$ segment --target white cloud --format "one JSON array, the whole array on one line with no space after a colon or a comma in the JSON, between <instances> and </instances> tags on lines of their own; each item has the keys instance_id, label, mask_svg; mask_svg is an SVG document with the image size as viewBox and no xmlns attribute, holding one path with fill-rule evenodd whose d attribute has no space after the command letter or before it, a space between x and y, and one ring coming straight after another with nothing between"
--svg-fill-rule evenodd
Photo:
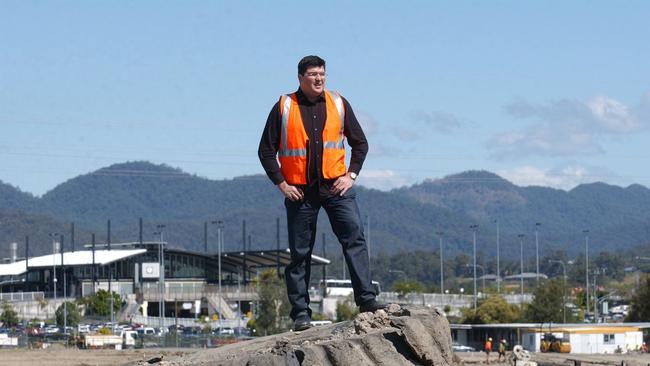
<instances>
[{"instance_id":1,"label":"white cloud","mask_svg":"<svg viewBox=\"0 0 650 366\"><path fill-rule=\"evenodd\" d=\"M445 134L449 134L460 128L462 124L458 117L452 114L442 111L425 112L420 110L412 113L412 117L414 121L423 123L428 126L433 128L436 131Z\"/></svg>"},{"instance_id":2,"label":"white cloud","mask_svg":"<svg viewBox=\"0 0 650 366\"><path fill-rule=\"evenodd\" d=\"M511 169L498 171L497 174L519 186L544 186L567 190L571 189L580 184L592 182L597 180L594 175L590 173L588 168L578 165L567 165L563 167L559 167L550 169L541 169L529 165L525 165Z\"/></svg>"},{"instance_id":3,"label":"white cloud","mask_svg":"<svg viewBox=\"0 0 650 366\"><path fill-rule=\"evenodd\" d=\"M358 183L366 187L386 191L415 183L415 179L402 175L392 170L382 170L364 169L359 176Z\"/></svg>"},{"instance_id":4,"label":"white cloud","mask_svg":"<svg viewBox=\"0 0 650 366\"><path fill-rule=\"evenodd\" d=\"M534 156L569 156L577 154L584 154L591 155L603 152L603 149L598 142L594 140L594 136L578 129L569 127L563 130L554 127L554 126L545 123L531 126L519 131L513 131L494 136L487 141L487 148L491 151L493 156L498 158Z\"/></svg>"},{"instance_id":5,"label":"white cloud","mask_svg":"<svg viewBox=\"0 0 650 366\"><path fill-rule=\"evenodd\" d=\"M613 99L599 96L590 100L585 104L587 105L595 123L606 132L617 133L626 133L633 132L641 128L641 126L638 120L631 113L628 107L621 103Z\"/></svg>"},{"instance_id":6,"label":"white cloud","mask_svg":"<svg viewBox=\"0 0 650 366\"><path fill-rule=\"evenodd\" d=\"M632 134L643 130L648 123L647 119L650 111L650 96L646 96L637 107L631 108L616 100L605 96L597 96L586 101L564 99L544 105L533 105L524 100L516 101L504 107L505 113L516 119L535 119L535 123L516 130L497 134L488 140L487 147L496 158L517 157L534 155L541 156L560 156L591 155L604 152L600 142L608 136Z\"/></svg>"}]
</instances>

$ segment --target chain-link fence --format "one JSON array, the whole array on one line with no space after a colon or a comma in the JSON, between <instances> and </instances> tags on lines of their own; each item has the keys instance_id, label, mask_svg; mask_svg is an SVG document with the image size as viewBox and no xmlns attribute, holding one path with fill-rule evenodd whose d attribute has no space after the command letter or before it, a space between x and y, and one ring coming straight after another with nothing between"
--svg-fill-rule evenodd
<instances>
[{"instance_id":1,"label":"chain-link fence","mask_svg":"<svg viewBox=\"0 0 650 366\"><path fill-rule=\"evenodd\" d=\"M134 337L134 342L129 344L124 342L117 347L113 344L106 348L212 348L249 339L247 335L216 335L212 333L179 333L173 332L162 335L138 335ZM5 347L15 347L29 349L35 349L48 348L53 346L75 348L85 348L84 339L85 335L79 335L77 332L69 334L27 334L9 335L9 337L17 339L17 341L9 342L5 345L0 344L0 348Z\"/></svg>"}]
</instances>

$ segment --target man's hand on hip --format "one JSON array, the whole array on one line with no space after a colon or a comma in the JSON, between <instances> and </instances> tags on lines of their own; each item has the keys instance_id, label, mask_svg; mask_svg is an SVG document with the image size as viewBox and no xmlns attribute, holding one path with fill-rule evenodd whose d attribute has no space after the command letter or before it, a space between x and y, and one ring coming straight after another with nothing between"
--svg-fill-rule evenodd
<instances>
[{"instance_id":1,"label":"man's hand on hip","mask_svg":"<svg viewBox=\"0 0 650 366\"><path fill-rule=\"evenodd\" d=\"M352 186L355 181L350 177L349 173L348 173L336 179L330 190L331 194L343 196Z\"/></svg>"},{"instance_id":2,"label":"man's hand on hip","mask_svg":"<svg viewBox=\"0 0 650 366\"><path fill-rule=\"evenodd\" d=\"M295 186L291 185L289 185L285 180L277 185L278 188L286 198L292 201L298 201L303 200L304 196L304 194L302 190Z\"/></svg>"}]
</instances>

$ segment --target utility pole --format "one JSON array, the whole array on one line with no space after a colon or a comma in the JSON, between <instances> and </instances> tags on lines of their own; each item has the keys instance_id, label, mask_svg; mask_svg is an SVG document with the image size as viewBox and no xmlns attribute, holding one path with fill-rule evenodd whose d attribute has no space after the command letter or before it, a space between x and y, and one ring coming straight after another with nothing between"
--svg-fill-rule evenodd
<instances>
[{"instance_id":1,"label":"utility pole","mask_svg":"<svg viewBox=\"0 0 650 366\"><path fill-rule=\"evenodd\" d=\"M324 299L327 295L327 272L326 265L321 265L322 274L321 287L321 302L320 309L323 314L324 311ZM322 255L326 260L326 235L323 231L322 236Z\"/></svg>"},{"instance_id":2,"label":"utility pole","mask_svg":"<svg viewBox=\"0 0 650 366\"><path fill-rule=\"evenodd\" d=\"M245 218L242 222L242 236L243 258L243 269L244 267L243 278L244 282L246 285L247 273L247 248L246 244L247 240L246 225L246 221ZM213 224L217 222L213 221Z\"/></svg>"},{"instance_id":3,"label":"utility pole","mask_svg":"<svg viewBox=\"0 0 650 366\"><path fill-rule=\"evenodd\" d=\"M323 258L326 258L327 254L326 249L326 234L322 232L322 252ZM326 287L327 273L327 266L323 265L322 267L323 285L325 289Z\"/></svg>"},{"instance_id":4,"label":"utility pole","mask_svg":"<svg viewBox=\"0 0 650 366\"><path fill-rule=\"evenodd\" d=\"M109 273L108 286L110 309L111 323L112 331L115 327L114 320L114 300L112 288L113 264L111 262L108 266ZM107 222L107 248L109 252L111 249L111 221L110 218Z\"/></svg>"},{"instance_id":5,"label":"utility pole","mask_svg":"<svg viewBox=\"0 0 650 366\"><path fill-rule=\"evenodd\" d=\"M366 239L368 255L369 259L369 272L372 273L371 270L371 262L370 249L371 251L370 242L370 235L371 231L370 222L370 216L368 213L367 218L367 226L368 230L367 231L367 235Z\"/></svg>"},{"instance_id":6,"label":"utility pole","mask_svg":"<svg viewBox=\"0 0 650 366\"><path fill-rule=\"evenodd\" d=\"M67 303L66 299L67 295L66 274L66 268L64 262L64 236L62 233L60 236L60 244L61 264L63 276L63 297L64 319L64 334L67 334Z\"/></svg>"},{"instance_id":7,"label":"utility pole","mask_svg":"<svg viewBox=\"0 0 650 366\"><path fill-rule=\"evenodd\" d=\"M222 320L222 302L224 301L222 295L222 262L221 258L223 249L224 239L223 221L218 221L219 236L218 259L218 283L219 299L220 297L218 310L219 312L219 327L221 331L223 329Z\"/></svg>"},{"instance_id":8,"label":"utility pole","mask_svg":"<svg viewBox=\"0 0 650 366\"><path fill-rule=\"evenodd\" d=\"M539 269L539 248L538 233L538 229L541 224L542 223L537 222L536 224L535 222L535 233L536 253L536 285L539 286L539 278L540 274Z\"/></svg>"},{"instance_id":9,"label":"utility pole","mask_svg":"<svg viewBox=\"0 0 650 366\"><path fill-rule=\"evenodd\" d=\"M54 301L56 304L57 296L57 286L56 265L56 255L58 251L57 248L57 243L56 238L58 238L59 234L57 233L49 233L49 235L52 239L53 267L52 266L53 290L53 295Z\"/></svg>"},{"instance_id":10,"label":"utility pole","mask_svg":"<svg viewBox=\"0 0 650 366\"><path fill-rule=\"evenodd\" d=\"M443 241L442 237L443 233L444 232L438 231L436 233L439 237L439 242L440 276L440 283L441 305L441 310L445 311L444 310L444 278L443 257Z\"/></svg>"},{"instance_id":11,"label":"utility pole","mask_svg":"<svg viewBox=\"0 0 650 366\"><path fill-rule=\"evenodd\" d=\"M97 278L96 271L96 261L95 257L96 251L96 240L95 233L92 233L91 236L92 259L92 292L94 296L96 293L96 282Z\"/></svg>"},{"instance_id":12,"label":"utility pole","mask_svg":"<svg viewBox=\"0 0 650 366\"><path fill-rule=\"evenodd\" d=\"M223 221L217 220L212 222L212 224L216 224L217 226L218 256L218 295L219 299L218 306L219 328L221 330L223 330L222 323L222 305L223 300L222 295L222 284L221 261L223 241ZM244 235L243 239L244 243L244 250L246 250L246 241ZM245 220L244 222L244 234L245 232ZM246 270L244 267L244 274Z\"/></svg>"},{"instance_id":13,"label":"utility pole","mask_svg":"<svg viewBox=\"0 0 650 366\"><path fill-rule=\"evenodd\" d=\"M597 268L594 272L593 279L593 294L592 296L594 300L593 307L593 321L594 323L598 323L598 304L597 283L597 277L600 273L600 272Z\"/></svg>"},{"instance_id":14,"label":"utility pole","mask_svg":"<svg viewBox=\"0 0 650 366\"><path fill-rule=\"evenodd\" d=\"M73 221L71 224L70 230L71 232L71 252L74 252L75 250L75 225Z\"/></svg>"},{"instance_id":15,"label":"utility pole","mask_svg":"<svg viewBox=\"0 0 650 366\"><path fill-rule=\"evenodd\" d=\"M522 307L523 305L524 293L523 266L523 242L524 234L519 234L518 236L520 240L520 283L521 301Z\"/></svg>"},{"instance_id":16,"label":"utility pole","mask_svg":"<svg viewBox=\"0 0 650 366\"><path fill-rule=\"evenodd\" d=\"M276 248L277 252L276 259L276 269L278 277L278 278L282 278L281 272L280 269L280 219L278 216L276 219Z\"/></svg>"},{"instance_id":17,"label":"utility pole","mask_svg":"<svg viewBox=\"0 0 650 366\"><path fill-rule=\"evenodd\" d=\"M475 311L477 308L477 278L476 265L477 267L476 259L477 261L476 254L476 231L478 227L478 225L471 225L470 228L472 229L473 233L473 281L474 291L473 295L474 309Z\"/></svg>"},{"instance_id":18,"label":"utility pole","mask_svg":"<svg viewBox=\"0 0 650 366\"><path fill-rule=\"evenodd\" d=\"M584 229L583 232L585 236L585 284L586 298L585 296L586 309L585 318L589 312L589 265L588 238L589 230Z\"/></svg>"},{"instance_id":19,"label":"utility pole","mask_svg":"<svg viewBox=\"0 0 650 366\"><path fill-rule=\"evenodd\" d=\"M159 315L160 325L161 331L164 327L165 303L165 268L164 245L164 233L163 231L166 226L162 224L158 224L157 227L159 236L159 286L160 292Z\"/></svg>"},{"instance_id":20,"label":"utility pole","mask_svg":"<svg viewBox=\"0 0 650 366\"><path fill-rule=\"evenodd\" d=\"M476 264L476 268L477 267L481 268L482 278L482 290L484 295L485 293L485 267L479 264ZM471 266L470 264L466 264L466 267L470 267Z\"/></svg>"},{"instance_id":21,"label":"utility pole","mask_svg":"<svg viewBox=\"0 0 650 366\"><path fill-rule=\"evenodd\" d=\"M500 273L500 242L499 223L498 219L495 219L494 221L496 225L496 233L497 255L497 270L496 277L497 287L497 291L500 295L500 284L501 280Z\"/></svg>"}]
</instances>

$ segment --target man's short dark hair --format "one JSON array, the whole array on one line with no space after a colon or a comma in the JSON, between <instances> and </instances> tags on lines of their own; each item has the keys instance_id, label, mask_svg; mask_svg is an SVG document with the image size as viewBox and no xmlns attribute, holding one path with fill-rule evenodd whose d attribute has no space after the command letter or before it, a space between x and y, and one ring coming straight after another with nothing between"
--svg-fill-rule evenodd
<instances>
[{"instance_id":1,"label":"man's short dark hair","mask_svg":"<svg viewBox=\"0 0 650 366\"><path fill-rule=\"evenodd\" d=\"M325 67L325 60L317 56L313 55L308 55L310 56L306 56L301 59L298 65L298 73L303 76L305 72L308 68L313 67Z\"/></svg>"}]
</instances>

